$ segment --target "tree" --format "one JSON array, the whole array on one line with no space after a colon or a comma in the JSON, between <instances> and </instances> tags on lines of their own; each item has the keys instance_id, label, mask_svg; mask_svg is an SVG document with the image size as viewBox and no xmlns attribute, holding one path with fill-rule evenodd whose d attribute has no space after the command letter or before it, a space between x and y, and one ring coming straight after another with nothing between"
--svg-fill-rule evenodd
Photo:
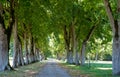
<instances>
[{"instance_id":1,"label":"tree","mask_svg":"<svg viewBox=\"0 0 120 77\"><path fill-rule=\"evenodd\" d=\"M81 59L80 57L81 61L81 65L84 65L85 63L85 55L86 47L87 43L91 37L94 31L98 25L99 22L96 22L94 26L93 25L85 39L83 41L81 51Z\"/></svg>"},{"instance_id":2,"label":"tree","mask_svg":"<svg viewBox=\"0 0 120 77\"><path fill-rule=\"evenodd\" d=\"M0 4L0 37L1 35L0 40L0 71L2 71L6 69L7 69L8 63L8 56L9 58L8 53L8 46L7 35L5 31L5 27L3 15L3 7L1 3Z\"/></svg>"},{"instance_id":3,"label":"tree","mask_svg":"<svg viewBox=\"0 0 120 77\"><path fill-rule=\"evenodd\" d=\"M119 52L120 48L120 44L119 46L120 42L119 44L120 38L119 37L120 33L119 29L120 30L119 26L120 26L119 22L120 24L120 0L117 0L116 11L117 12L112 11L112 6L110 4L109 0L104 0L104 3L107 14L110 21L111 26L113 35L113 44L112 45L113 47L112 54L113 52L112 56L113 70L113 74L116 75L120 75L120 68L119 70L120 66L120 50ZM116 15L116 19L115 16L114 15Z\"/></svg>"},{"instance_id":4,"label":"tree","mask_svg":"<svg viewBox=\"0 0 120 77\"><path fill-rule=\"evenodd\" d=\"M14 50L13 63L13 67L17 67L18 65L18 58L19 52L18 54L19 50L19 45L18 34L17 30L19 29L17 29L18 25L17 18L16 20L13 28L13 32L14 42Z\"/></svg>"},{"instance_id":5,"label":"tree","mask_svg":"<svg viewBox=\"0 0 120 77\"><path fill-rule=\"evenodd\" d=\"M72 64L73 62L73 51L71 49L71 27L69 27L68 31L66 26L65 24L64 29L64 34L65 46L66 51L67 55L67 63L68 63Z\"/></svg>"}]
</instances>

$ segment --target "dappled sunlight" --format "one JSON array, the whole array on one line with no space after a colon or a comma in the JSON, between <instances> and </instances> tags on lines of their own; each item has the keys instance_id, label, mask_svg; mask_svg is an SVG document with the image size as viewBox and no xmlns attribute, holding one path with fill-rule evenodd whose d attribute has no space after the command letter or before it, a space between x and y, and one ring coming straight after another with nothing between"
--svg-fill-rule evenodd
<instances>
[{"instance_id":1,"label":"dappled sunlight","mask_svg":"<svg viewBox=\"0 0 120 77\"><path fill-rule=\"evenodd\" d=\"M46 77L61 77L59 74L60 72L65 73L63 70L68 71L67 73L69 73L75 77L86 77L89 75L92 77L99 77L99 75L108 77L113 72L113 76L115 72L115 74L119 74L120 71L118 67L120 67L120 53L118 53L120 49L119 28L119 22L120 10L118 5L120 5L120 0L114 1L116 0L0 0L0 57L0 74L2 70L3 74L0 77L32 77L37 74L39 75L42 70L43 74L47 75ZM11 70L4 73L5 70ZM49 76L51 75L56 75L58 76ZM44 67L46 71L43 71ZM69 77L64 75L63 77ZM42 76L40 77L44 77L46 76Z\"/></svg>"},{"instance_id":2,"label":"dappled sunlight","mask_svg":"<svg viewBox=\"0 0 120 77\"><path fill-rule=\"evenodd\" d=\"M38 73L38 71L26 70L25 69L25 73L27 73L29 75L33 75Z\"/></svg>"},{"instance_id":3,"label":"dappled sunlight","mask_svg":"<svg viewBox=\"0 0 120 77\"><path fill-rule=\"evenodd\" d=\"M12 67L13 64L13 57L9 57L9 62Z\"/></svg>"},{"instance_id":4,"label":"dappled sunlight","mask_svg":"<svg viewBox=\"0 0 120 77\"><path fill-rule=\"evenodd\" d=\"M112 61L97 61L94 63L105 64L112 64Z\"/></svg>"},{"instance_id":5,"label":"dappled sunlight","mask_svg":"<svg viewBox=\"0 0 120 77\"><path fill-rule=\"evenodd\" d=\"M46 63L36 62L38 63L34 63L29 65L23 66L16 68L15 67L15 71L7 71L0 74L0 77L35 77L35 74L36 76L44 65Z\"/></svg>"},{"instance_id":6,"label":"dappled sunlight","mask_svg":"<svg viewBox=\"0 0 120 77\"><path fill-rule=\"evenodd\" d=\"M54 63L61 62L59 60L52 58L48 58L48 59L43 61L43 62Z\"/></svg>"},{"instance_id":7,"label":"dappled sunlight","mask_svg":"<svg viewBox=\"0 0 120 77\"><path fill-rule=\"evenodd\" d=\"M92 60L89 62L87 59L86 63L91 63L100 64L112 64L112 61L96 61Z\"/></svg>"},{"instance_id":8,"label":"dappled sunlight","mask_svg":"<svg viewBox=\"0 0 120 77\"><path fill-rule=\"evenodd\" d=\"M93 61L89 64L91 65L89 67L87 62L85 66L78 65L80 66L72 65L65 63L59 64L64 68L74 77L112 77L112 62L110 61Z\"/></svg>"},{"instance_id":9,"label":"dappled sunlight","mask_svg":"<svg viewBox=\"0 0 120 77\"><path fill-rule=\"evenodd\" d=\"M105 68L99 67L95 69L104 70L112 70L112 68Z\"/></svg>"},{"instance_id":10,"label":"dappled sunlight","mask_svg":"<svg viewBox=\"0 0 120 77\"><path fill-rule=\"evenodd\" d=\"M67 66L73 67L77 66L75 65L69 65Z\"/></svg>"}]
</instances>

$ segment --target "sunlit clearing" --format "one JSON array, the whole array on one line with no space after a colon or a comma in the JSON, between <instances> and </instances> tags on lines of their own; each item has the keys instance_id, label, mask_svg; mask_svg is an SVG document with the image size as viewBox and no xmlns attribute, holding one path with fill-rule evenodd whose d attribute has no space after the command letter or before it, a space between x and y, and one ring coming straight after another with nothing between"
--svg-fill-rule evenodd
<instances>
[{"instance_id":1,"label":"sunlit clearing","mask_svg":"<svg viewBox=\"0 0 120 77\"><path fill-rule=\"evenodd\" d=\"M96 69L105 70L112 70L112 68L98 68Z\"/></svg>"},{"instance_id":2,"label":"sunlit clearing","mask_svg":"<svg viewBox=\"0 0 120 77\"><path fill-rule=\"evenodd\" d=\"M98 61L94 63L103 64L112 64L112 61Z\"/></svg>"},{"instance_id":3,"label":"sunlit clearing","mask_svg":"<svg viewBox=\"0 0 120 77\"><path fill-rule=\"evenodd\" d=\"M68 65L74 67L76 65Z\"/></svg>"}]
</instances>

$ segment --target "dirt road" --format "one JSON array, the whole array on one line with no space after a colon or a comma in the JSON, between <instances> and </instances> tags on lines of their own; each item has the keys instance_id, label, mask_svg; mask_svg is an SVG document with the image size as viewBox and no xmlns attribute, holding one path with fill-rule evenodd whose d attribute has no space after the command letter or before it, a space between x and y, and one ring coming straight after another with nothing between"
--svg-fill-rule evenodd
<instances>
[{"instance_id":1,"label":"dirt road","mask_svg":"<svg viewBox=\"0 0 120 77\"><path fill-rule=\"evenodd\" d=\"M49 59L46 64L40 72L36 77L70 77L70 75L63 69L58 65L57 66L57 61L53 59Z\"/></svg>"}]
</instances>

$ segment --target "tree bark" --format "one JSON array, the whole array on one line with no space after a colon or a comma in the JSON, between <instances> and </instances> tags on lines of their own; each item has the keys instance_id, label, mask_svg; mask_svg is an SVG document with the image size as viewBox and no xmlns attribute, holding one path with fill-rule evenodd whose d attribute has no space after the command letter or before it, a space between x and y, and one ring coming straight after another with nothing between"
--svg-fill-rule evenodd
<instances>
[{"instance_id":1,"label":"tree bark","mask_svg":"<svg viewBox=\"0 0 120 77\"><path fill-rule=\"evenodd\" d=\"M14 10L14 2L15 4L14 0L10 0L10 23L7 29L5 29L5 25L6 24L2 24L5 32L6 35L7 33L7 45L8 49L7 47L8 51L8 55L7 53L8 58L7 62L8 61L7 65L5 69L8 70L15 70L10 66L9 61L9 52L10 46L9 48L11 34L12 32L12 28L15 21ZM0 20L2 23L4 23L4 20L2 16L3 16L2 12L3 14L3 8L1 2L0 4L0 13L2 18Z\"/></svg>"},{"instance_id":2,"label":"tree bark","mask_svg":"<svg viewBox=\"0 0 120 77\"><path fill-rule=\"evenodd\" d=\"M81 65L85 65L85 53L86 49L85 51L86 46L86 42L84 42L82 43L81 54L80 58L81 56L80 60L81 58Z\"/></svg>"},{"instance_id":3,"label":"tree bark","mask_svg":"<svg viewBox=\"0 0 120 77\"><path fill-rule=\"evenodd\" d=\"M31 63L34 63L35 62L34 53L34 41L32 36L31 35L31 40L30 45L31 43L30 48L30 57Z\"/></svg>"},{"instance_id":4,"label":"tree bark","mask_svg":"<svg viewBox=\"0 0 120 77\"><path fill-rule=\"evenodd\" d=\"M27 35L28 34L24 33L24 42L25 54L25 64L29 64L29 59L28 46Z\"/></svg>"},{"instance_id":5,"label":"tree bark","mask_svg":"<svg viewBox=\"0 0 120 77\"><path fill-rule=\"evenodd\" d=\"M32 61L31 58L31 42L32 38L30 33L28 41L28 45L29 57L29 63L33 62Z\"/></svg>"},{"instance_id":6,"label":"tree bark","mask_svg":"<svg viewBox=\"0 0 120 77\"><path fill-rule=\"evenodd\" d=\"M85 63L85 54L87 43L92 35L99 22L100 21L96 22L94 26L93 25L89 32L85 39L86 40L83 40L81 51L81 57L80 55L81 59L81 65L84 65Z\"/></svg>"},{"instance_id":7,"label":"tree bark","mask_svg":"<svg viewBox=\"0 0 120 77\"><path fill-rule=\"evenodd\" d=\"M14 51L13 62L13 66L15 69L18 65L18 58L19 52L18 54L19 50L19 45L18 38L17 34L18 36L17 29L17 21L16 19L15 24L13 28L13 32L14 42Z\"/></svg>"},{"instance_id":8,"label":"tree bark","mask_svg":"<svg viewBox=\"0 0 120 77\"><path fill-rule=\"evenodd\" d=\"M113 71L113 75L120 75L120 68L119 70L120 66L120 41L119 43L120 39L120 17L119 19L120 11L120 0L117 0L117 4L118 2L117 6L117 10L116 15L118 15L118 16L117 20L116 18L114 18L112 10L110 4L108 0L104 0L104 3L107 14L110 21L111 26L113 34L113 40L112 49L113 47L112 54L112 60L113 66L112 64Z\"/></svg>"},{"instance_id":9,"label":"tree bark","mask_svg":"<svg viewBox=\"0 0 120 77\"><path fill-rule=\"evenodd\" d=\"M67 63L72 64L73 64L73 52L71 51L67 51Z\"/></svg>"},{"instance_id":10,"label":"tree bark","mask_svg":"<svg viewBox=\"0 0 120 77\"><path fill-rule=\"evenodd\" d=\"M9 64L9 59L8 46L8 42L7 37L8 39L6 31L4 30L6 30L5 27L3 15L3 8L1 2L0 4L0 71L3 71L8 69L8 70L12 69Z\"/></svg>"},{"instance_id":11,"label":"tree bark","mask_svg":"<svg viewBox=\"0 0 120 77\"><path fill-rule=\"evenodd\" d=\"M22 40L21 42L20 37L18 37L19 42L19 46L18 57L18 64L19 66L23 66L24 64L24 62L22 50Z\"/></svg>"},{"instance_id":12,"label":"tree bark","mask_svg":"<svg viewBox=\"0 0 120 77\"><path fill-rule=\"evenodd\" d=\"M13 0L8 1L10 2L10 20L9 25L7 29L5 29L7 34L7 39L8 43L7 41L8 45L8 53L9 53L10 45L9 47L11 35L12 33L12 29L15 22L15 9L14 11L15 5L15 1ZM9 57L8 58L8 63L6 69L7 70L14 70L11 66L9 62ZM7 55L9 56L9 54ZM4 25L4 27L5 27L5 26Z\"/></svg>"},{"instance_id":13,"label":"tree bark","mask_svg":"<svg viewBox=\"0 0 120 77\"><path fill-rule=\"evenodd\" d=\"M23 57L22 52L22 47L20 42L21 42L20 38L18 37L17 26L17 20L16 18L15 24L13 28L13 32L14 40L14 50L13 63L13 67L17 67L21 65L24 65Z\"/></svg>"},{"instance_id":14,"label":"tree bark","mask_svg":"<svg viewBox=\"0 0 120 77\"><path fill-rule=\"evenodd\" d=\"M79 62L79 53L76 49L75 56L75 64L77 65L81 64Z\"/></svg>"},{"instance_id":15,"label":"tree bark","mask_svg":"<svg viewBox=\"0 0 120 77\"><path fill-rule=\"evenodd\" d=\"M77 66L79 64L79 60L77 48L77 40L75 30L75 26L73 21L71 27L72 31L71 29L72 33L72 50L75 54L74 53L75 56L74 61Z\"/></svg>"},{"instance_id":16,"label":"tree bark","mask_svg":"<svg viewBox=\"0 0 120 77\"><path fill-rule=\"evenodd\" d=\"M8 65L8 57L9 59L8 53L9 55L8 50L8 44L7 41L8 43L7 39L7 35L5 33L5 29L3 28L4 24L3 17L0 15L0 71L4 71L7 67ZM1 22L2 20L3 22Z\"/></svg>"},{"instance_id":17,"label":"tree bark","mask_svg":"<svg viewBox=\"0 0 120 77\"><path fill-rule=\"evenodd\" d=\"M34 59L34 62L38 61L37 60L37 53L36 55L37 50L36 52L36 46L34 41L34 57L33 55Z\"/></svg>"},{"instance_id":18,"label":"tree bark","mask_svg":"<svg viewBox=\"0 0 120 77\"><path fill-rule=\"evenodd\" d=\"M37 47L36 50L37 61L40 61L40 51Z\"/></svg>"},{"instance_id":19,"label":"tree bark","mask_svg":"<svg viewBox=\"0 0 120 77\"><path fill-rule=\"evenodd\" d=\"M5 70L8 63L8 56L9 58L8 53L8 49L7 46L8 48L7 43L7 36L4 32L4 28L3 30L2 25L0 22L0 71L1 71Z\"/></svg>"},{"instance_id":20,"label":"tree bark","mask_svg":"<svg viewBox=\"0 0 120 77\"><path fill-rule=\"evenodd\" d=\"M96 51L95 56L95 61L98 61L98 51Z\"/></svg>"},{"instance_id":21,"label":"tree bark","mask_svg":"<svg viewBox=\"0 0 120 77\"><path fill-rule=\"evenodd\" d=\"M71 32L71 28L69 28L68 32L67 29L66 24L64 27L64 34L65 46L67 54L67 63L73 64L73 50L72 52L70 46L71 42L70 44Z\"/></svg>"}]
</instances>

